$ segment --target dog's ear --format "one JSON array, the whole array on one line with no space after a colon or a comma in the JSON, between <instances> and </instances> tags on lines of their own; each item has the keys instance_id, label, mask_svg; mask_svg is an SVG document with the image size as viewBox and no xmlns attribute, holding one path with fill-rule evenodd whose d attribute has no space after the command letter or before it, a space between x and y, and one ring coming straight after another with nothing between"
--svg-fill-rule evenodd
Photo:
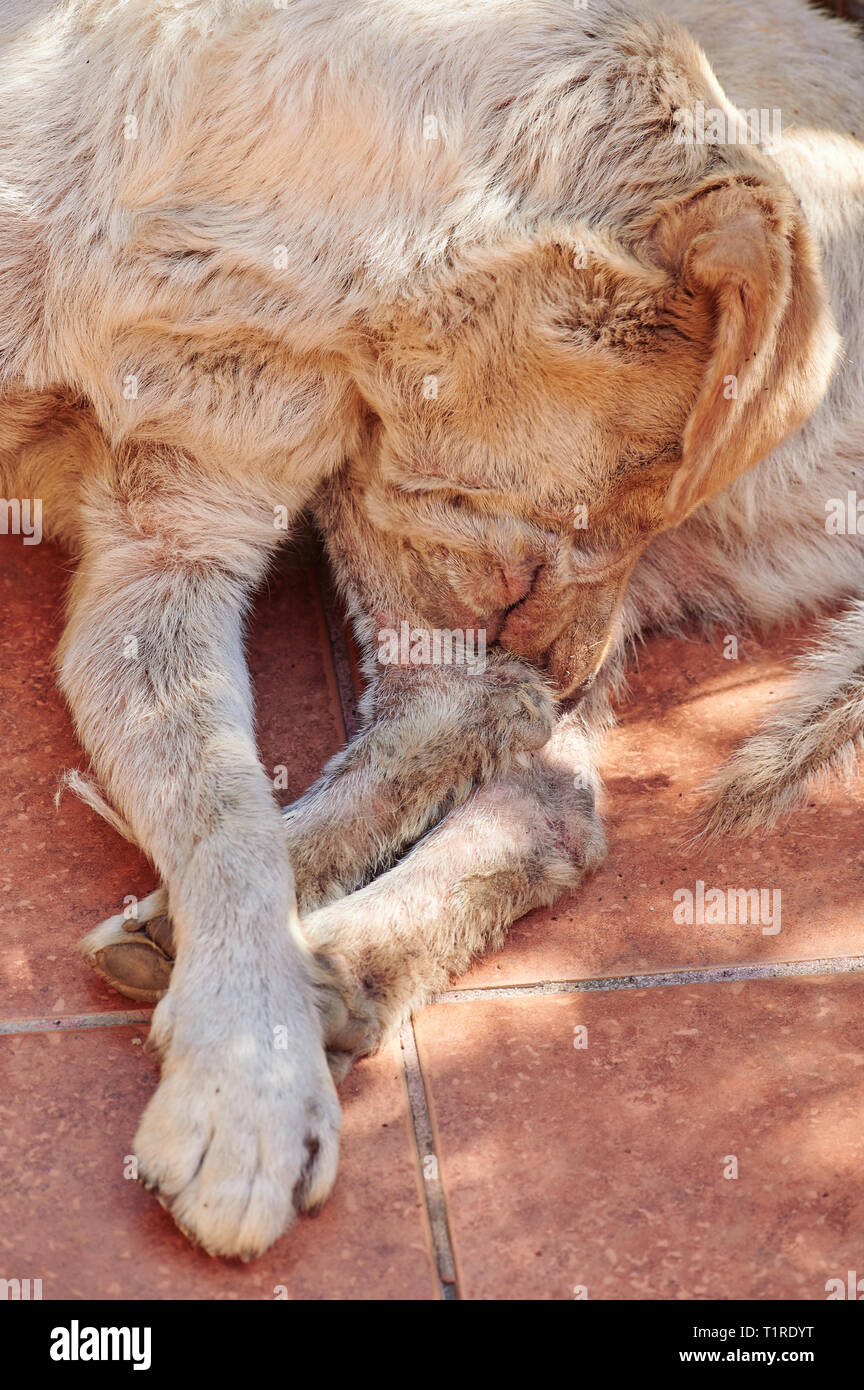
<instances>
[{"instance_id":1,"label":"dog's ear","mask_svg":"<svg viewBox=\"0 0 864 1390\"><path fill-rule=\"evenodd\" d=\"M683 433L682 462L672 480L664 503L668 525L676 525L760 459L803 422L825 393L839 343L821 273L818 254L803 223L798 205L787 187L749 176L709 179L687 196L664 205L649 237L651 252L676 277L686 297L701 300L712 325L712 349L702 386Z\"/></svg>"}]
</instances>

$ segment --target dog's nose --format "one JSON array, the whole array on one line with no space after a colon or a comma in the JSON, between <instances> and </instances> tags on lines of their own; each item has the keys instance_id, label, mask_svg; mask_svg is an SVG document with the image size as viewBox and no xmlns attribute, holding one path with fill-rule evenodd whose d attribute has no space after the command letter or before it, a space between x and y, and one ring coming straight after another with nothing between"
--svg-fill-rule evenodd
<instances>
[{"instance_id":1,"label":"dog's nose","mask_svg":"<svg viewBox=\"0 0 864 1390\"><path fill-rule=\"evenodd\" d=\"M540 566L536 562L527 561L516 563L493 563L492 567L472 574L469 583L463 591L463 602L466 598L472 615L471 621L482 621L489 642L496 641L512 609L525 599L533 587Z\"/></svg>"}]
</instances>

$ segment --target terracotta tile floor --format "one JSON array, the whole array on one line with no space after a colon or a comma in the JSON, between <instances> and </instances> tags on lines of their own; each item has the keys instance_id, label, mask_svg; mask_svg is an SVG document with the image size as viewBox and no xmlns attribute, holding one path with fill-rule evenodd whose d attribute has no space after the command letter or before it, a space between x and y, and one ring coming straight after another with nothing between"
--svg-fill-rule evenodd
<instances>
[{"instance_id":1,"label":"terracotta tile floor","mask_svg":"<svg viewBox=\"0 0 864 1390\"><path fill-rule=\"evenodd\" d=\"M152 872L136 852L72 796L52 804L58 773L84 763L51 673L68 563L47 544L22 552L17 537L1 537L0 586L3 619L0 858L0 1278L42 1278L44 1298L399 1299L574 1299L824 1298L826 1281L860 1265L864 1207L859 1176L864 1167L864 839L861 834L864 779L819 793L777 833L693 854L685 847L697 786L781 687L800 633L766 647L744 636L736 662L723 659L722 642L659 640L647 644L605 759L610 856L603 868L572 900L520 922L503 952L480 963L380 1056L356 1069L343 1086L345 1121L341 1172L333 1197L316 1220L305 1219L263 1259L248 1266L210 1260L188 1246L153 1199L124 1175L124 1160L156 1070L141 1048L148 1014L98 984L75 955L75 941L89 926L154 885ZM285 801L306 787L351 724L351 662L331 604L320 596L314 552L301 544L262 594L249 638L266 766L285 769ZM758 925L679 926L672 919L672 893L699 880L711 886L781 889L781 930L765 934Z\"/></svg>"}]
</instances>

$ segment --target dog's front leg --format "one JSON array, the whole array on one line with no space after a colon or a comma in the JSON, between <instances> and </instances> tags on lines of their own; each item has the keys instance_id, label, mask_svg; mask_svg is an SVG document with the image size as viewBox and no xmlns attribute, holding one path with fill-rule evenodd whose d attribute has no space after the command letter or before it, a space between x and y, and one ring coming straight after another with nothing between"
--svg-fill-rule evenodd
<instances>
[{"instance_id":1,"label":"dog's front leg","mask_svg":"<svg viewBox=\"0 0 864 1390\"><path fill-rule=\"evenodd\" d=\"M240 519L219 514L220 497L202 497L200 474L185 495L165 496L164 472L153 489L107 489L90 507L86 547L71 597L70 616L61 651L61 678L81 739L109 796L162 875L170 896L178 954L169 991L154 1014L150 1040L162 1059L162 1081L144 1113L134 1145L141 1179L155 1190L183 1229L213 1254L250 1257L267 1247L291 1221L294 1212L324 1199L336 1173L340 1113L323 1050L321 1021L311 981L316 969L299 935L291 874L279 813L255 749L250 689L242 649L242 612L272 544L271 508L249 504Z\"/></svg>"}]
</instances>

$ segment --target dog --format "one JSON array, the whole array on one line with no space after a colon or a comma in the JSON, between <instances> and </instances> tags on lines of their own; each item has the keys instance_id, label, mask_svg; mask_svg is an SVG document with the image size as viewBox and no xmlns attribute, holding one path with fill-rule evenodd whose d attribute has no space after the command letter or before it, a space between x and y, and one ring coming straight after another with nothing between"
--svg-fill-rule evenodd
<instances>
[{"instance_id":1,"label":"dog","mask_svg":"<svg viewBox=\"0 0 864 1390\"><path fill-rule=\"evenodd\" d=\"M170 7L137 0L74 0L9 43L0 80L0 471L5 496L42 499L46 530L78 556L58 674L102 792L85 792L148 852L164 884L143 916L170 919L176 956L150 1032L164 1071L134 1141L140 1172L186 1232L213 1254L251 1258L328 1192L336 1170L340 1110L332 1080L523 912L573 886L603 857L593 758L630 640L646 629L695 618L768 624L841 601L849 605L802 671L798 693L718 777L707 808L707 831L743 830L783 812L815 773L849 759L864 723L861 537L826 530L826 503L855 491L864 419L860 296L864 171L857 31L794 0L703 8L678 0L658 12L631 5L535 0L450 1L194 0ZM368 658L362 733L282 822L254 747L242 615L287 527L313 504ZM474 626L499 645L483 673L376 663L377 636L404 623L419 630ZM764 138L762 108L785 118L783 137Z\"/></svg>"}]
</instances>

